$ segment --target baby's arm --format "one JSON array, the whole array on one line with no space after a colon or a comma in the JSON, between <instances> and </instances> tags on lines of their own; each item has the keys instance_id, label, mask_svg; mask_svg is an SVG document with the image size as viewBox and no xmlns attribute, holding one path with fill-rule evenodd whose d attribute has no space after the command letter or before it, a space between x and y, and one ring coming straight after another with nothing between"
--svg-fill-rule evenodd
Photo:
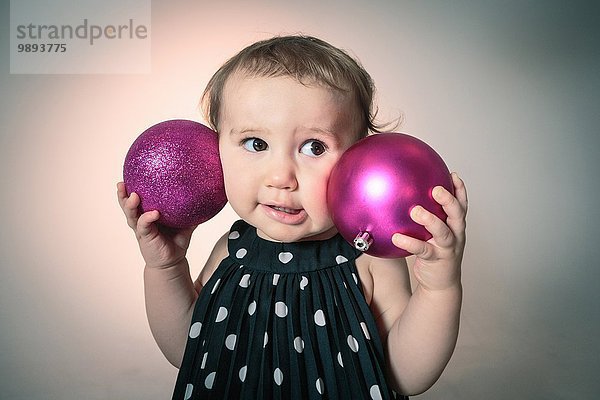
<instances>
[{"instance_id":1,"label":"baby's arm","mask_svg":"<svg viewBox=\"0 0 600 400\"><path fill-rule=\"evenodd\" d=\"M195 302L201 290L220 262L226 256L224 252L227 236L225 234L217 243L195 283L191 279L188 263L186 258L171 266L161 268L145 267L144 274L145 297L148 320L154 337L164 355L175 367L179 368L182 361Z\"/></svg>"},{"instance_id":2,"label":"baby's arm","mask_svg":"<svg viewBox=\"0 0 600 400\"><path fill-rule=\"evenodd\" d=\"M467 205L466 190L462 181L453 173L456 197L444 189L434 189L434 199L442 205L448 217L445 223L427 211L417 208L410 214L413 219L427 228L434 237L426 242L398 234L393 237L394 245L409 251L417 256L413 269L418 284L411 296L407 292L406 264L404 260L387 260L371 257L369 269L373 280L373 295L371 306L375 313L386 348L386 356L393 383L400 392L406 394L421 394L435 383L450 359L457 342L462 295L460 269L465 241L465 220Z\"/></svg>"},{"instance_id":3,"label":"baby's arm","mask_svg":"<svg viewBox=\"0 0 600 400\"><path fill-rule=\"evenodd\" d=\"M147 316L152 333L159 347L167 359L176 367L180 366L185 348L186 340L194 304L202 285L215 268L222 251L222 239L218 242L201 274L196 285L192 281L186 254L194 228L179 230L170 229L155 224L159 217L158 211L150 211L140 215L138 209L140 198L135 192L128 196L123 183L119 183L117 187L118 198L129 225L134 231L143 257L146 263L144 270L145 295Z\"/></svg>"}]
</instances>

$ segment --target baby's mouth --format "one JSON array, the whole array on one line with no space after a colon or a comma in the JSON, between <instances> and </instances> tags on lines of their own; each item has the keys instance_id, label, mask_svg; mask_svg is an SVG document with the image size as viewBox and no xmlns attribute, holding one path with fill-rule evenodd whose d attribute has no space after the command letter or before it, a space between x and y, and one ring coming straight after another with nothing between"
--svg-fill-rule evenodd
<instances>
[{"instance_id":1,"label":"baby's mouth","mask_svg":"<svg viewBox=\"0 0 600 400\"><path fill-rule=\"evenodd\" d=\"M299 209L293 209L277 206L270 205L269 207L275 210L289 214L295 215L300 213L303 210Z\"/></svg>"}]
</instances>

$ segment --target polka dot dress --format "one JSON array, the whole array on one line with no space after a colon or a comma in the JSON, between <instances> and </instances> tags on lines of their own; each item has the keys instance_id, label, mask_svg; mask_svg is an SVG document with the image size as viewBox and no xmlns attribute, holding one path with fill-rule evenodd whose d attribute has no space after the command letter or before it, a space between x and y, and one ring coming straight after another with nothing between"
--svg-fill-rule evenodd
<instances>
[{"instance_id":1,"label":"polka dot dress","mask_svg":"<svg viewBox=\"0 0 600 400\"><path fill-rule=\"evenodd\" d=\"M324 241L289 243L271 242L258 237L255 228L240 220L232 226L228 241L229 256L223 260L203 289L197 301L191 323L184 357L172 398L177 400L200 399L390 399L394 397L385 380L383 351L374 320L362 293L354 260L360 253L346 243L340 235Z\"/></svg>"}]
</instances>

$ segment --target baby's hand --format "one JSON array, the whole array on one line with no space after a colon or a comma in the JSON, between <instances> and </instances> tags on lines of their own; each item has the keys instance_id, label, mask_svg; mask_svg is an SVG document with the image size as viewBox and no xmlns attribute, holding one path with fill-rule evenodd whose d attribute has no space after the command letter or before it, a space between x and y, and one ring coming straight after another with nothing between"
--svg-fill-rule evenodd
<instances>
[{"instance_id":1,"label":"baby's hand","mask_svg":"<svg viewBox=\"0 0 600 400\"><path fill-rule=\"evenodd\" d=\"M153 267L164 268L175 265L184 259L190 242L192 233L195 227L179 230L162 226L156 223L160 216L159 211L149 211L140 215L139 207L140 199L136 192L128 196L123 182L117 183L117 194L120 205L126 217L128 225L134 230L143 257L147 267Z\"/></svg>"},{"instance_id":2,"label":"baby's hand","mask_svg":"<svg viewBox=\"0 0 600 400\"><path fill-rule=\"evenodd\" d=\"M411 210L411 217L415 222L424 226L434 237L426 242L398 233L392 237L392 242L398 247L408 251L417 257L413 267L415 278L424 289L433 290L442 290L460 285L460 270L465 242L466 215L468 205L466 189L464 183L455 172L451 174L455 190L455 196L440 186L435 187L432 193L434 200L442 206L448 217L445 222L419 205Z\"/></svg>"}]
</instances>

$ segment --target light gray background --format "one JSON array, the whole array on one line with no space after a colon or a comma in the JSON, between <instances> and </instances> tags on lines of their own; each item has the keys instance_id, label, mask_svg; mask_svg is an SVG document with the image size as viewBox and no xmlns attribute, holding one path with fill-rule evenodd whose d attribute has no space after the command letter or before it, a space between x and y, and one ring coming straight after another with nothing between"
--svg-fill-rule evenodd
<instances>
[{"instance_id":1,"label":"light gray background","mask_svg":"<svg viewBox=\"0 0 600 400\"><path fill-rule=\"evenodd\" d=\"M206 82L221 63L250 42L276 34L302 32L318 36L357 55L377 83L381 118L406 117L401 130L426 140L467 181L470 197L468 244L464 265L465 298L460 340L454 356L439 383L418 399L593 399L599 391L600 351L598 209L600 62L600 8L595 1L263 1L152 1L152 74L139 75L9 75L8 1L1 2L0 53L0 194L0 399L162 399L170 397L176 372L161 355L150 334L144 314L141 258L115 199L115 182L120 179L123 157L134 138L152 123L171 118L201 119L196 105ZM189 254L196 275L213 244L236 217L229 208L197 230Z\"/></svg>"}]
</instances>

